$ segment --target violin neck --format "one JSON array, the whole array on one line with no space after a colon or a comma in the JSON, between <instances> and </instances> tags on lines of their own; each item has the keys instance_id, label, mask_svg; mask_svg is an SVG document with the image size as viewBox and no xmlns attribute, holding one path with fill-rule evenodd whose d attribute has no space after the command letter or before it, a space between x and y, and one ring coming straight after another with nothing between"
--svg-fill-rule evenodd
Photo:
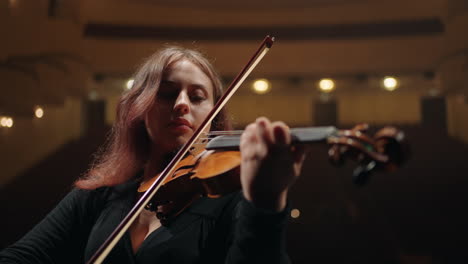
<instances>
[{"instance_id":1,"label":"violin neck","mask_svg":"<svg viewBox=\"0 0 468 264\"><path fill-rule=\"evenodd\" d=\"M335 127L331 126L327 126L325 127L317 127L295 128L290 129L293 144L308 144L310 143L326 141L328 137L332 136L338 131ZM206 146L206 150L238 150L240 143L240 135L223 135L212 139Z\"/></svg>"}]
</instances>

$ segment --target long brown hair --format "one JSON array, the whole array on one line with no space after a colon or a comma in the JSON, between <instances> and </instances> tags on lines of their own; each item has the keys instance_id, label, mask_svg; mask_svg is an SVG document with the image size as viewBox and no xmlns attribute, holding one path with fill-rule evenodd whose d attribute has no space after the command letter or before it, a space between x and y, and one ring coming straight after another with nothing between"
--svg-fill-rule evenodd
<instances>
[{"instance_id":1,"label":"long brown hair","mask_svg":"<svg viewBox=\"0 0 468 264\"><path fill-rule=\"evenodd\" d=\"M150 140L144 122L144 118L154 102L164 71L173 63L183 59L187 59L199 67L212 81L215 103L222 94L222 84L218 75L209 61L199 51L177 47L168 47L155 53L146 60L135 73L133 87L122 96L117 107L116 119L106 145L103 150L96 157L88 172L75 182L75 186L82 189L94 189L104 186L112 186L123 183L129 180L142 170L149 157ZM214 120L211 126L211 130L224 130L231 128L224 108Z\"/></svg>"}]
</instances>

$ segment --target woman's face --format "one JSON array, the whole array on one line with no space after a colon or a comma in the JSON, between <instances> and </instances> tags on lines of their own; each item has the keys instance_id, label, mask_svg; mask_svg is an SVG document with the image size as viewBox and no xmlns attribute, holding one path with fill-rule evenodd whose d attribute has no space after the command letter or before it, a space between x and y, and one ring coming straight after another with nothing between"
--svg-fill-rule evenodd
<instances>
[{"instance_id":1,"label":"woman's face","mask_svg":"<svg viewBox=\"0 0 468 264\"><path fill-rule=\"evenodd\" d=\"M156 150L166 153L174 150L186 143L214 106L213 84L207 75L202 72L200 68L188 60L182 59L171 64L167 71L162 78L161 84L157 93L155 102L145 117L145 124L152 143Z\"/></svg>"}]
</instances>

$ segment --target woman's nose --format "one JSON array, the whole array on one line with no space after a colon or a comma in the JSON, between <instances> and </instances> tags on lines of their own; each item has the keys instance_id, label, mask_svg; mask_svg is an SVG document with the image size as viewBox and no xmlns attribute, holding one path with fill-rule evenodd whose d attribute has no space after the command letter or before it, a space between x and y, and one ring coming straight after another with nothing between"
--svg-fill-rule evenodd
<instances>
[{"instance_id":1,"label":"woman's nose","mask_svg":"<svg viewBox=\"0 0 468 264\"><path fill-rule=\"evenodd\" d=\"M181 114L185 114L189 113L190 109L190 103L188 95L183 91L181 92L180 92L176 100L174 107L174 111L178 112Z\"/></svg>"}]
</instances>

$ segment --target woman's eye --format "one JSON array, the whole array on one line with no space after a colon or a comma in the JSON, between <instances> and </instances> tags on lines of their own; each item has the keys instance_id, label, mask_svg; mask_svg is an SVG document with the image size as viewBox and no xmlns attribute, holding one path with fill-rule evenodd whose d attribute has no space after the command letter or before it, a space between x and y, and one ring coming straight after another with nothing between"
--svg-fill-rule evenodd
<instances>
[{"instance_id":1,"label":"woman's eye","mask_svg":"<svg viewBox=\"0 0 468 264\"><path fill-rule=\"evenodd\" d=\"M194 102L200 102L205 100L206 98L205 96L201 95L193 95L192 97L191 95L191 100Z\"/></svg>"}]
</instances>

